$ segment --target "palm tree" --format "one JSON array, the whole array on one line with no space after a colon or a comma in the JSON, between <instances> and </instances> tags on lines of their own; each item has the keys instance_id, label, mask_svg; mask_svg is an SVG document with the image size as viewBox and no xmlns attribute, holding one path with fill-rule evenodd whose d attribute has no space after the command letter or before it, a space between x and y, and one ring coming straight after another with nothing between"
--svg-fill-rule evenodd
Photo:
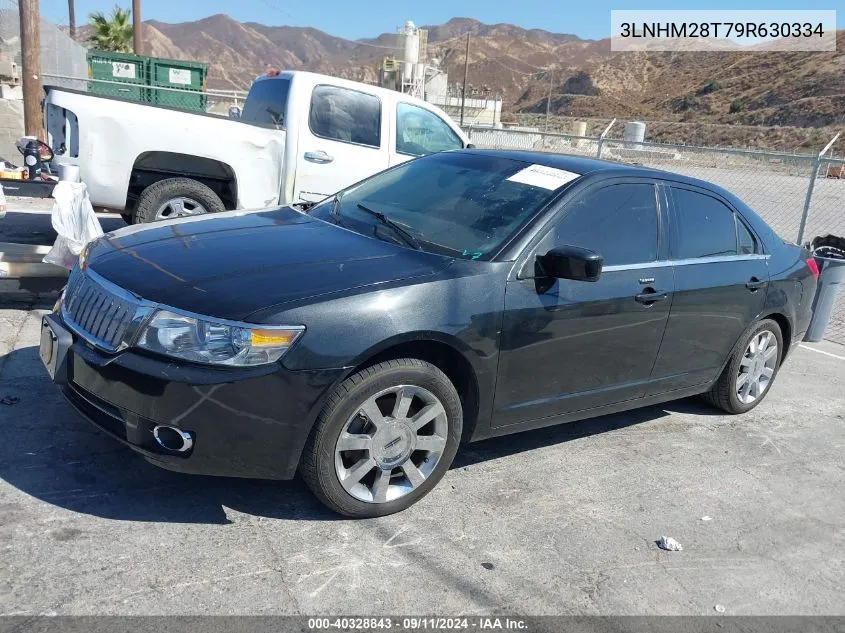
<instances>
[{"instance_id":1,"label":"palm tree","mask_svg":"<svg viewBox=\"0 0 845 633\"><path fill-rule=\"evenodd\" d=\"M93 31L90 41L100 50L128 53L132 52L133 42L133 28L131 20L131 13L129 9L122 9L116 4L109 19L101 11L90 14L89 18Z\"/></svg>"}]
</instances>

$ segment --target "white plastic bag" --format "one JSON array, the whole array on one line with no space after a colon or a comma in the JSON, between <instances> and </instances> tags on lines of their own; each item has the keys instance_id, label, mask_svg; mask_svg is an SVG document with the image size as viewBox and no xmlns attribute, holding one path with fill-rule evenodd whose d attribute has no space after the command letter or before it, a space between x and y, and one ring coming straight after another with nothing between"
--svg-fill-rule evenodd
<instances>
[{"instance_id":1,"label":"white plastic bag","mask_svg":"<svg viewBox=\"0 0 845 633\"><path fill-rule=\"evenodd\" d=\"M70 269L74 266L83 247L89 242L103 235L103 231L91 204L85 183L61 181L56 186L52 195L55 200L51 214L51 223L58 236L51 250L44 256L43 261Z\"/></svg>"}]
</instances>

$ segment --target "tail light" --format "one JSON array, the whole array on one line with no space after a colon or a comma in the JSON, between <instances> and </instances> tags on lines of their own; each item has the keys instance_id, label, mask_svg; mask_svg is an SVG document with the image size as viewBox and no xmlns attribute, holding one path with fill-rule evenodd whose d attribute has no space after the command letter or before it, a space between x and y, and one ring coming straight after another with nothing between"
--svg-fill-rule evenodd
<instances>
[{"instance_id":1,"label":"tail light","mask_svg":"<svg viewBox=\"0 0 845 633\"><path fill-rule=\"evenodd\" d=\"M818 265L816 261L812 256L805 261L807 265L815 279L819 278L820 273Z\"/></svg>"}]
</instances>

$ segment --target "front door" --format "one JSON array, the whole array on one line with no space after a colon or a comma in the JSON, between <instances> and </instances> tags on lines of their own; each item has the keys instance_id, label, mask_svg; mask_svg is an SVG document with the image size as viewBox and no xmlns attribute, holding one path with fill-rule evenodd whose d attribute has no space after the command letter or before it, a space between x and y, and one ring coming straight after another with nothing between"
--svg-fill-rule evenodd
<instances>
[{"instance_id":1,"label":"front door","mask_svg":"<svg viewBox=\"0 0 845 633\"><path fill-rule=\"evenodd\" d=\"M715 379L739 338L762 311L765 302L769 277L767 258L763 253L758 240L736 211L711 193L692 187L674 185L670 188L673 210L671 215L672 255L676 283L675 296L664 339L654 371L654 380L649 393L664 392L708 383Z\"/></svg>"},{"instance_id":2,"label":"front door","mask_svg":"<svg viewBox=\"0 0 845 633\"><path fill-rule=\"evenodd\" d=\"M318 85L313 89L307 127L303 125L299 135L294 200L318 201L388 167L388 128L379 98L374 95L332 85Z\"/></svg>"},{"instance_id":3,"label":"front door","mask_svg":"<svg viewBox=\"0 0 845 633\"><path fill-rule=\"evenodd\" d=\"M521 274L507 285L493 426L505 426L643 397L668 319L674 289L673 270L665 260L666 246L661 236L662 212L654 183L630 179L597 185L580 194L565 206L562 216L534 250ZM604 269L597 283L532 277L534 257L564 243L594 250L604 257Z\"/></svg>"}]
</instances>

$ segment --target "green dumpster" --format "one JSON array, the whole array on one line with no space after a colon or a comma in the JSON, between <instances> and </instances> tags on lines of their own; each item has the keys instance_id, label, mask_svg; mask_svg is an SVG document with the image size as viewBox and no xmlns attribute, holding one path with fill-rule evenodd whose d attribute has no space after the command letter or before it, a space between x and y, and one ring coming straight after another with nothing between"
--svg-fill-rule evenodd
<instances>
[{"instance_id":1,"label":"green dumpster","mask_svg":"<svg viewBox=\"0 0 845 633\"><path fill-rule=\"evenodd\" d=\"M160 105L202 112L206 112L207 102L205 91L208 70L208 64L199 62L153 58L150 61L150 82L151 102Z\"/></svg>"},{"instance_id":2,"label":"green dumpster","mask_svg":"<svg viewBox=\"0 0 845 633\"><path fill-rule=\"evenodd\" d=\"M149 81L149 58L131 54L92 50L87 54L89 80L89 92L106 96L118 97L141 102L148 102L147 86Z\"/></svg>"}]
</instances>

